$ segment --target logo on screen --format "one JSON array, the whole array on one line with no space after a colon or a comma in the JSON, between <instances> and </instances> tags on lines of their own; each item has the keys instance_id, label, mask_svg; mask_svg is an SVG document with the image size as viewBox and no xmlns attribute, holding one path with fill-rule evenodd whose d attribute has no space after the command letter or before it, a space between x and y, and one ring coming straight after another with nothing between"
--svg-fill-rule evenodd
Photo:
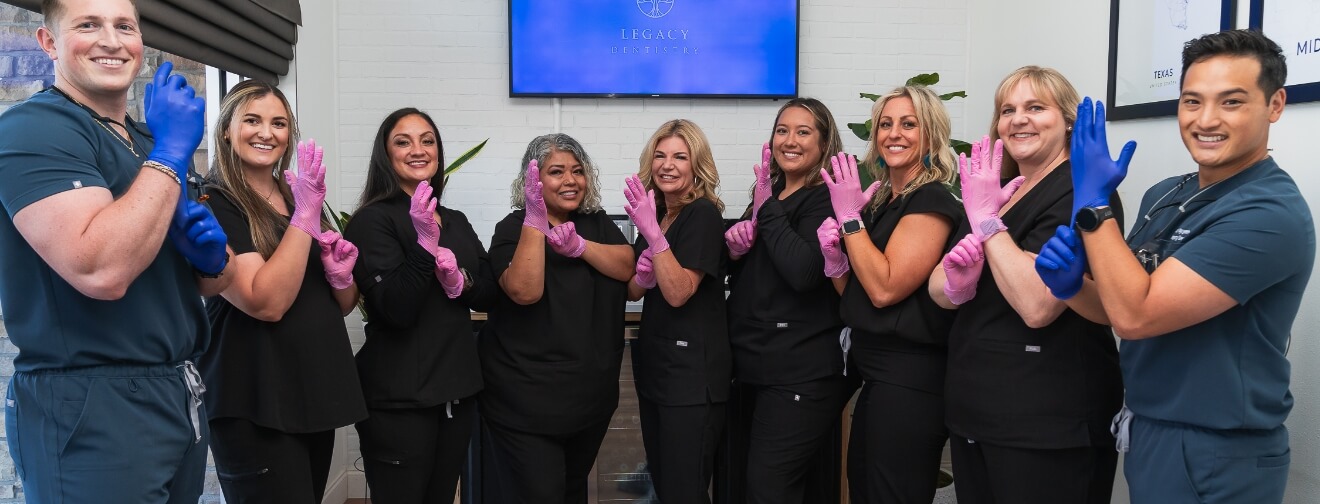
<instances>
[{"instance_id":1,"label":"logo on screen","mask_svg":"<svg viewBox=\"0 0 1320 504\"><path fill-rule=\"evenodd\" d=\"M661 18L668 14L672 9L675 0L636 0L637 7L645 15L651 18Z\"/></svg>"}]
</instances>

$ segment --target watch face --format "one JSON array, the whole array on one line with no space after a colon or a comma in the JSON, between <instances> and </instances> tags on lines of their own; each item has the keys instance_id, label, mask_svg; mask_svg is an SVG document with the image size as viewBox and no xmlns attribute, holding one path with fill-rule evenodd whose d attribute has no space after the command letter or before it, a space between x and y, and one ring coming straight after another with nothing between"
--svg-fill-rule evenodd
<instances>
[{"instance_id":1,"label":"watch face","mask_svg":"<svg viewBox=\"0 0 1320 504\"><path fill-rule=\"evenodd\" d=\"M851 220L845 221L842 225L842 230L845 234L849 234L857 232L861 230L862 226L861 221L857 220Z\"/></svg>"},{"instance_id":2,"label":"watch face","mask_svg":"<svg viewBox=\"0 0 1320 504\"><path fill-rule=\"evenodd\" d=\"M1076 219L1076 223L1078 228L1084 231L1092 231L1097 230L1102 221L1112 216L1112 211L1107 207L1084 207L1077 212Z\"/></svg>"}]
</instances>

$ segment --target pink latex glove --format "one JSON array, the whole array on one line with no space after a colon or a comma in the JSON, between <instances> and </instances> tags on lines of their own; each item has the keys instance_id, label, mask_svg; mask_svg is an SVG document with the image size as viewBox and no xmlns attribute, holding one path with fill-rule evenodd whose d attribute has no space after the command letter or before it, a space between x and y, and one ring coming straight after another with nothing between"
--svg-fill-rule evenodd
<instances>
[{"instance_id":1,"label":"pink latex glove","mask_svg":"<svg viewBox=\"0 0 1320 504\"><path fill-rule=\"evenodd\" d=\"M549 235L550 230L544 198L543 185L540 179L540 173L537 160L533 159L529 162L525 175L524 191L525 201L525 216L523 226L530 227Z\"/></svg>"},{"instance_id":2,"label":"pink latex glove","mask_svg":"<svg viewBox=\"0 0 1320 504\"><path fill-rule=\"evenodd\" d=\"M772 187L770 175L771 167L771 152L769 144L767 142L763 147L761 164L754 165L755 182L753 190L753 206L752 221L756 221L761 206L772 197Z\"/></svg>"},{"instance_id":3,"label":"pink latex glove","mask_svg":"<svg viewBox=\"0 0 1320 504\"><path fill-rule=\"evenodd\" d=\"M755 241L756 233L756 225L754 221L745 220L736 223L725 232L724 236L731 258L736 259L745 255L749 252Z\"/></svg>"},{"instance_id":4,"label":"pink latex glove","mask_svg":"<svg viewBox=\"0 0 1320 504\"><path fill-rule=\"evenodd\" d=\"M657 282L655 276L651 250L648 249L643 251L636 263L634 282L639 286L648 289L654 288Z\"/></svg>"},{"instance_id":5,"label":"pink latex glove","mask_svg":"<svg viewBox=\"0 0 1320 504\"><path fill-rule=\"evenodd\" d=\"M552 228L546 239L552 250L561 255L574 258L580 257L584 252L587 246L586 240L577 234L574 222L568 222Z\"/></svg>"},{"instance_id":6,"label":"pink latex glove","mask_svg":"<svg viewBox=\"0 0 1320 504\"><path fill-rule=\"evenodd\" d=\"M342 290L351 286L354 281L352 274L354 266L359 254L357 247L352 243L345 239L336 231L329 230L318 235L317 239L321 249L320 256L328 283L336 290Z\"/></svg>"},{"instance_id":7,"label":"pink latex glove","mask_svg":"<svg viewBox=\"0 0 1320 504\"><path fill-rule=\"evenodd\" d=\"M959 159L959 171L961 179L963 204L974 235L979 240L983 242L991 236L1006 229L999 215L999 211L1011 198L1016 191L1025 181L1025 177L1019 176L1001 188L1000 182L1003 153L1002 140L995 140L992 150L989 136L985 136L982 141L973 144L971 158L961 153Z\"/></svg>"},{"instance_id":8,"label":"pink latex glove","mask_svg":"<svg viewBox=\"0 0 1320 504\"><path fill-rule=\"evenodd\" d=\"M423 180L418 185L411 199L409 213L413 226L417 233L418 244L434 257L439 247L438 243L440 234L439 226L435 218L435 210L438 203L432 196L433 191L428 181Z\"/></svg>"},{"instance_id":9,"label":"pink latex glove","mask_svg":"<svg viewBox=\"0 0 1320 504\"><path fill-rule=\"evenodd\" d=\"M290 225L306 232L315 239L321 235L320 219L327 190L324 180L326 170L323 162L323 149L317 146L313 139L297 144L297 154L298 174L286 169L283 176L290 187L295 203Z\"/></svg>"},{"instance_id":10,"label":"pink latex glove","mask_svg":"<svg viewBox=\"0 0 1320 504\"><path fill-rule=\"evenodd\" d=\"M820 248L825 261L824 271L825 275L831 278L840 278L850 271L850 264L847 256L843 251L840 244L841 239L839 223L833 218L828 216L818 228L817 233Z\"/></svg>"},{"instance_id":11,"label":"pink latex glove","mask_svg":"<svg viewBox=\"0 0 1320 504\"><path fill-rule=\"evenodd\" d=\"M635 174L626 179L624 194L628 202L625 206L625 210L642 236L646 238L649 249L653 255L662 253L670 248L658 222L654 190L647 191L641 181Z\"/></svg>"},{"instance_id":12,"label":"pink latex glove","mask_svg":"<svg viewBox=\"0 0 1320 504\"><path fill-rule=\"evenodd\" d=\"M942 261L942 265L946 274L946 279L943 290L948 299L955 305L962 305L975 297L977 284L982 273L984 264L984 255L982 241L973 234L968 234L953 247L949 253L945 255Z\"/></svg>"},{"instance_id":13,"label":"pink latex glove","mask_svg":"<svg viewBox=\"0 0 1320 504\"><path fill-rule=\"evenodd\" d=\"M453 299L458 297L462 292L464 285L464 279L456 258L450 249L443 247L437 247L437 252L435 256L435 262L436 268L435 273L437 278L440 282L448 298Z\"/></svg>"},{"instance_id":14,"label":"pink latex glove","mask_svg":"<svg viewBox=\"0 0 1320 504\"><path fill-rule=\"evenodd\" d=\"M857 166L856 158L841 151L837 156L831 157L830 162L833 169L833 175L826 170L822 170L822 176L830 193L831 202L838 222L846 222L860 219L860 212L871 200L880 186L880 182L873 182L864 192L860 186L860 178Z\"/></svg>"}]
</instances>

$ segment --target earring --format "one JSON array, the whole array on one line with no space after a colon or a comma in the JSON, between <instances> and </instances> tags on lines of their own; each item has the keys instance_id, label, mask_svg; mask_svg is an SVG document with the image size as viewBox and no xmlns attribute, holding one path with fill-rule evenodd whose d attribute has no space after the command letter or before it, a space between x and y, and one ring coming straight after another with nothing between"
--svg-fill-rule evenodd
<instances>
[{"instance_id":1,"label":"earring","mask_svg":"<svg viewBox=\"0 0 1320 504\"><path fill-rule=\"evenodd\" d=\"M885 161L882 156L877 156L876 163L878 168L883 169L887 169L887 165Z\"/></svg>"},{"instance_id":2,"label":"earring","mask_svg":"<svg viewBox=\"0 0 1320 504\"><path fill-rule=\"evenodd\" d=\"M1073 127L1072 126L1068 126L1066 129L1066 132L1071 132L1073 131Z\"/></svg>"},{"instance_id":3,"label":"earring","mask_svg":"<svg viewBox=\"0 0 1320 504\"><path fill-rule=\"evenodd\" d=\"M931 166L931 162L930 155L928 154L923 157L922 162L925 168L930 168Z\"/></svg>"}]
</instances>

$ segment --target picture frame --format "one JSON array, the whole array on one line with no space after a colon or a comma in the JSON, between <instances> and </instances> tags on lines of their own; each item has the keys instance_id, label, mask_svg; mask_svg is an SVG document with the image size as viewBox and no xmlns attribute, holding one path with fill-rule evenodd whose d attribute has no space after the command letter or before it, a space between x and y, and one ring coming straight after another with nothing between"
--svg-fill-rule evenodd
<instances>
[{"instance_id":1,"label":"picture frame","mask_svg":"<svg viewBox=\"0 0 1320 504\"><path fill-rule=\"evenodd\" d=\"M1288 66L1288 76L1285 87L1287 104L1320 101L1320 35L1314 27L1320 26L1320 3L1313 0L1250 0L1249 28L1260 31L1280 45L1283 50Z\"/></svg>"},{"instance_id":2,"label":"picture frame","mask_svg":"<svg viewBox=\"0 0 1320 504\"><path fill-rule=\"evenodd\" d=\"M1107 116L1109 120L1136 119L1176 115L1181 67L1181 53L1184 42L1209 33L1233 29L1236 17L1235 0L1111 0L1108 85L1107 94ZM1315 0L1294 0L1298 3Z\"/></svg>"}]
</instances>

